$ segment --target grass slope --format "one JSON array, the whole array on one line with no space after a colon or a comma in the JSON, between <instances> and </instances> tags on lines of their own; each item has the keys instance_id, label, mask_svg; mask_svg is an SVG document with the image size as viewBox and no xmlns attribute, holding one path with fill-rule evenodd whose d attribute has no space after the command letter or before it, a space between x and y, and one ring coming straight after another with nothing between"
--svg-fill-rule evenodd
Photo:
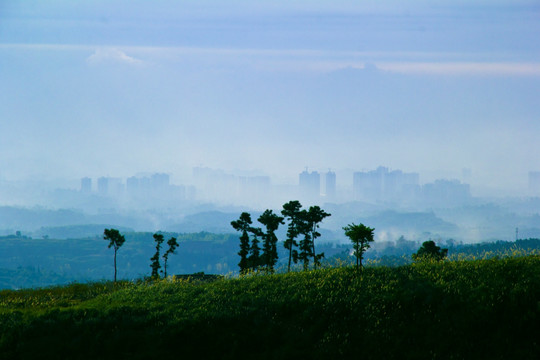
<instances>
[{"instance_id":1,"label":"grass slope","mask_svg":"<svg viewBox=\"0 0 540 360\"><path fill-rule=\"evenodd\" d=\"M352 268L332 268L302 273L254 276L203 283L185 281L148 283L100 283L34 290L0 291L0 358L29 359L48 357L61 358L158 358L283 359L289 358L436 359L480 359L540 358L540 256L514 258L415 264L395 268L379 267L365 269L360 275Z\"/></svg>"}]
</instances>

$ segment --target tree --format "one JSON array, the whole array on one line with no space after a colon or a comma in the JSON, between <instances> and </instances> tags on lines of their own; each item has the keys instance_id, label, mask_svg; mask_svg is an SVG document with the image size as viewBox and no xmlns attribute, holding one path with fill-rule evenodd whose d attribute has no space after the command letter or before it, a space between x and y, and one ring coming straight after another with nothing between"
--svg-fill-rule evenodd
<instances>
[{"instance_id":1,"label":"tree","mask_svg":"<svg viewBox=\"0 0 540 360\"><path fill-rule=\"evenodd\" d=\"M367 227L363 224L357 224L352 223L345 227L343 227L346 236L350 239L353 244L354 251L354 255L356 258L356 267L358 271L362 266L363 256L366 250L370 247L370 243L374 241L374 228Z\"/></svg>"},{"instance_id":2,"label":"tree","mask_svg":"<svg viewBox=\"0 0 540 360\"><path fill-rule=\"evenodd\" d=\"M298 258L298 254L297 250L293 250L294 246L299 246L295 240L300 233L301 222L300 217L300 210L302 206L298 200L294 200L287 203L283 205L283 209L281 212L282 215L289 220L289 223L287 233L287 238L284 243L284 247L289 251L288 268L288 272L290 271L291 261L297 262Z\"/></svg>"},{"instance_id":3,"label":"tree","mask_svg":"<svg viewBox=\"0 0 540 360\"><path fill-rule=\"evenodd\" d=\"M261 224L265 226L266 231L262 236L263 240L263 244L262 265L266 267L269 271L273 271L278 259L277 246L277 242L278 240L275 234L280 224L284 224L284 218L276 214L271 210L267 210L257 219Z\"/></svg>"},{"instance_id":4,"label":"tree","mask_svg":"<svg viewBox=\"0 0 540 360\"><path fill-rule=\"evenodd\" d=\"M122 245L123 245L125 241L125 237L116 229L104 229L104 240L109 240L108 248L114 247L114 282L118 281L117 280L117 252Z\"/></svg>"},{"instance_id":5,"label":"tree","mask_svg":"<svg viewBox=\"0 0 540 360\"><path fill-rule=\"evenodd\" d=\"M248 268L254 269L258 269L262 264L262 258L260 254L260 249L259 244L260 242L258 237L263 235L261 228L249 227L248 231L253 235L250 246L249 251L249 255L247 260L248 264Z\"/></svg>"},{"instance_id":6,"label":"tree","mask_svg":"<svg viewBox=\"0 0 540 360\"><path fill-rule=\"evenodd\" d=\"M175 237L171 237L167 242L168 247L169 246L168 250L164 253L163 257L164 261L164 276L166 279L167 275L167 266L168 258L170 254L174 254L176 249L178 246L177 240Z\"/></svg>"},{"instance_id":7,"label":"tree","mask_svg":"<svg viewBox=\"0 0 540 360\"><path fill-rule=\"evenodd\" d=\"M249 236L248 233L250 231L252 222L250 213L243 212L240 216L238 220L231 222L231 226L236 230L242 232L240 239L240 250L237 255L240 255L240 261L238 265L240 269L240 273L245 274L249 267L248 257L250 250Z\"/></svg>"},{"instance_id":8,"label":"tree","mask_svg":"<svg viewBox=\"0 0 540 360\"><path fill-rule=\"evenodd\" d=\"M447 257L448 249L446 248L441 249L434 241L430 240L423 243L416 253L412 255L413 260L417 261L430 260L441 261Z\"/></svg>"},{"instance_id":9,"label":"tree","mask_svg":"<svg viewBox=\"0 0 540 360\"><path fill-rule=\"evenodd\" d=\"M156 243L156 252L153 257L150 258L151 262L150 266L152 270L151 277L155 279L159 279L159 269L161 268L160 259L160 252L162 244L164 241L164 236L161 234L157 234L157 233L153 235L153 237Z\"/></svg>"},{"instance_id":10,"label":"tree","mask_svg":"<svg viewBox=\"0 0 540 360\"><path fill-rule=\"evenodd\" d=\"M320 259L324 257L324 253L316 254L315 247L315 239L321 235L317 230L319 227L319 223L325 218L331 216L331 214L327 213L318 206L311 206L307 212L306 217L308 228L310 232L311 241L312 249L312 253L315 269L320 263Z\"/></svg>"},{"instance_id":11,"label":"tree","mask_svg":"<svg viewBox=\"0 0 540 360\"><path fill-rule=\"evenodd\" d=\"M308 221L308 211L302 209L298 214L298 230L299 234L304 235L303 239L299 243L299 249L298 258L303 264L303 270L307 271L309 267L309 262L311 257L314 257L313 250L311 233L311 229L310 225Z\"/></svg>"}]
</instances>

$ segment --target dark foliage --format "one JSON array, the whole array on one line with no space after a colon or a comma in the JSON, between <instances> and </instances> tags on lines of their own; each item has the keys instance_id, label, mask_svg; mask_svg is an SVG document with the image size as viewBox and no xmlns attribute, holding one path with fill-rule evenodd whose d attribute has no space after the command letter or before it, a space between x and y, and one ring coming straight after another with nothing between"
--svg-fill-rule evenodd
<instances>
[{"instance_id":1,"label":"dark foliage","mask_svg":"<svg viewBox=\"0 0 540 360\"><path fill-rule=\"evenodd\" d=\"M342 229L345 231L345 235L349 238L353 245L354 253L355 258L356 256L356 268L358 269L362 267L362 262L365 251L370 248L370 243L374 241L374 233L373 235L374 228L367 227L363 224L357 224L352 223Z\"/></svg>"},{"instance_id":2,"label":"dark foliage","mask_svg":"<svg viewBox=\"0 0 540 360\"><path fill-rule=\"evenodd\" d=\"M125 242L125 237L116 229L105 229L103 239L109 241L108 248L113 247L114 251L114 282L118 281L117 280L117 253L119 249Z\"/></svg>"},{"instance_id":3,"label":"dark foliage","mask_svg":"<svg viewBox=\"0 0 540 360\"><path fill-rule=\"evenodd\" d=\"M448 249L437 246L434 241L430 240L423 243L416 253L412 255L413 260L418 261L431 260L440 261L446 258L448 253Z\"/></svg>"},{"instance_id":4,"label":"dark foliage","mask_svg":"<svg viewBox=\"0 0 540 360\"><path fill-rule=\"evenodd\" d=\"M257 220L266 228L266 232L262 234L263 238L263 246L262 265L266 267L266 269L272 272L278 260L278 256L277 245L278 239L275 233L278 229L280 224L284 224L284 218L276 214L271 210L267 209Z\"/></svg>"},{"instance_id":5,"label":"dark foliage","mask_svg":"<svg viewBox=\"0 0 540 360\"><path fill-rule=\"evenodd\" d=\"M250 267L248 256L250 252L250 238L248 233L250 232L252 222L250 213L244 212L240 215L239 219L231 222L231 226L236 230L241 232L240 241L240 250L238 254L240 257L240 261L238 264L241 274L245 274Z\"/></svg>"},{"instance_id":6,"label":"dark foliage","mask_svg":"<svg viewBox=\"0 0 540 360\"><path fill-rule=\"evenodd\" d=\"M161 268L160 257L160 253L162 244L164 241L164 236L165 235L157 233L153 235L156 245L156 251L154 255L150 258L151 262L150 268L152 269L151 274L151 278L156 279L160 278L159 277L159 271Z\"/></svg>"},{"instance_id":7,"label":"dark foliage","mask_svg":"<svg viewBox=\"0 0 540 360\"><path fill-rule=\"evenodd\" d=\"M165 253L163 254L164 264L164 277L167 277L167 267L168 259L170 254L174 254L179 244L178 243L176 237L172 237L166 242L169 247Z\"/></svg>"},{"instance_id":8,"label":"dark foliage","mask_svg":"<svg viewBox=\"0 0 540 360\"><path fill-rule=\"evenodd\" d=\"M317 255L315 248L315 240L322 235L318 232L319 224L326 218L332 215L323 210L318 206L310 206L309 210L305 213L307 226L307 230L310 235L310 239L312 247L311 253L313 257L314 264L314 268L317 268L318 265L320 265L320 261L324 256L324 252Z\"/></svg>"},{"instance_id":9,"label":"dark foliage","mask_svg":"<svg viewBox=\"0 0 540 360\"><path fill-rule=\"evenodd\" d=\"M297 263L298 257L298 251L294 249L298 244L295 239L301 234L302 228L302 221L300 215L302 205L299 201L295 200L287 203L283 205L282 215L288 220L287 237L284 243L284 247L289 251L288 260L288 272L291 268L291 262Z\"/></svg>"},{"instance_id":10,"label":"dark foliage","mask_svg":"<svg viewBox=\"0 0 540 360\"><path fill-rule=\"evenodd\" d=\"M0 292L0 359L52 358L61 359L129 358L138 359L155 358L286 359L299 358L322 359L480 359L539 358L540 308L540 257L530 257L452 262L421 262L394 268L365 268L359 277L354 268L339 268L297 273L247 277L209 282L164 282L79 285L50 289Z\"/></svg>"}]
</instances>

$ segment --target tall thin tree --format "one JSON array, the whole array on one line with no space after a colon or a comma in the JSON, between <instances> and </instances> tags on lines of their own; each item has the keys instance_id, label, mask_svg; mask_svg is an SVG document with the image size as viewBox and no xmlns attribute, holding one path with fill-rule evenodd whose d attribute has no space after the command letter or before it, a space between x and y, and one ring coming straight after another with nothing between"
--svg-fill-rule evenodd
<instances>
[{"instance_id":1,"label":"tall thin tree","mask_svg":"<svg viewBox=\"0 0 540 360\"><path fill-rule=\"evenodd\" d=\"M164 277L167 278L167 268L168 258L170 254L174 254L179 244L178 243L176 238L175 237L171 237L167 242L167 244L169 247L163 256L164 262Z\"/></svg>"},{"instance_id":2,"label":"tall thin tree","mask_svg":"<svg viewBox=\"0 0 540 360\"><path fill-rule=\"evenodd\" d=\"M125 237L116 229L104 229L104 240L109 240L108 248L114 247L114 282L118 281L117 280L117 252L122 245L123 245L125 241Z\"/></svg>"},{"instance_id":3,"label":"tall thin tree","mask_svg":"<svg viewBox=\"0 0 540 360\"><path fill-rule=\"evenodd\" d=\"M354 251L354 255L356 258L356 269L359 270L363 266L362 264L363 256L366 250L370 248L370 243L374 241L374 228L368 227L361 223L357 225L353 223L343 228L346 236L350 239L353 244Z\"/></svg>"},{"instance_id":4,"label":"tall thin tree","mask_svg":"<svg viewBox=\"0 0 540 360\"><path fill-rule=\"evenodd\" d=\"M271 210L267 210L257 219L261 224L265 226L266 231L263 235L263 254L262 256L263 260L263 264L270 272L274 272L273 271L278 259L277 247L277 243L278 239L275 233L279 227L280 224L284 224L284 218L276 214Z\"/></svg>"},{"instance_id":5,"label":"tall thin tree","mask_svg":"<svg viewBox=\"0 0 540 360\"><path fill-rule=\"evenodd\" d=\"M159 234L157 233L153 235L153 237L156 243L156 252L153 257L150 258L151 262L150 266L152 270L151 275L151 277L155 279L159 279L159 271L161 267L160 260L160 252L163 241L164 243L164 238L163 234Z\"/></svg>"},{"instance_id":6,"label":"tall thin tree","mask_svg":"<svg viewBox=\"0 0 540 360\"><path fill-rule=\"evenodd\" d=\"M240 255L240 261L238 264L241 274L245 274L248 270L249 266L248 257L250 250L249 234L248 233L251 227L252 222L250 213L244 212L240 215L239 219L231 222L231 226L237 231L241 231L240 242L240 250L237 255Z\"/></svg>"},{"instance_id":7,"label":"tall thin tree","mask_svg":"<svg viewBox=\"0 0 540 360\"><path fill-rule=\"evenodd\" d=\"M248 231L252 234L251 244L250 246L248 260L248 267L256 271L262 264L262 257L260 251L261 250L259 244L260 243L259 238L263 234L261 229L254 227L250 227Z\"/></svg>"},{"instance_id":8,"label":"tall thin tree","mask_svg":"<svg viewBox=\"0 0 540 360\"><path fill-rule=\"evenodd\" d=\"M325 218L331 216L331 214L326 212L318 206L311 206L307 212L306 219L311 236L311 241L313 258L314 262L314 269L320 264L320 259L324 257L324 253L316 254L315 245L315 239L322 235L318 232L319 225Z\"/></svg>"},{"instance_id":9,"label":"tall thin tree","mask_svg":"<svg viewBox=\"0 0 540 360\"><path fill-rule=\"evenodd\" d=\"M309 264L310 258L314 256L313 251L311 232L311 227L308 221L308 212L305 210L301 210L298 214L297 227L299 235L303 235L303 237L299 243L299 248L298 259L302 262L303 266L303 270L306 271L309 269Z\"/></svg>"},{"instance_id":10,"label":"tall thin tree","mask_svg":"<svg viewBox=\"0 0 540 360\"><path fill-rule=\"evenodd\" d=\"M288 268L288 272L290 272L291 265L291 261L297 262L298 256L297 250L292 249L298 245L295 239L299 235L300 225L299 213L302 206L298 200L293 200L283 205L283 209L281 213L289 222L287 232L287 238L284 243L284 247L289 251Z\"/></svg>"}]
</instances>

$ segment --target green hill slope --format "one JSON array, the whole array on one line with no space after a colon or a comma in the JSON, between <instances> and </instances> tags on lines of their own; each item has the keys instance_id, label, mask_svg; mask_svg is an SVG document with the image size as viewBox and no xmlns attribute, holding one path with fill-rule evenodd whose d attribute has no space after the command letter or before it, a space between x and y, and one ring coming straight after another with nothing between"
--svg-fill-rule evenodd
<instances>
[{"instance_id":1,"label":"green hill slope","mask_svg":"<svg viewBox=\"0 0 540 360\"><path fill-rule=\"evenodd\" d=\"M122 283L115 286L109 282L48 289L0 292L0 358L146 358L218 358L222 359L347 358L377 359L430 358L470 358L479 359L538 358L540 349L540 256L516 258L415 264L396 268L366 268L360 275L353 268L333 268L303 273L264 275L202 283L185 281L149 283Z\"/></svg>"}]
</instances>

